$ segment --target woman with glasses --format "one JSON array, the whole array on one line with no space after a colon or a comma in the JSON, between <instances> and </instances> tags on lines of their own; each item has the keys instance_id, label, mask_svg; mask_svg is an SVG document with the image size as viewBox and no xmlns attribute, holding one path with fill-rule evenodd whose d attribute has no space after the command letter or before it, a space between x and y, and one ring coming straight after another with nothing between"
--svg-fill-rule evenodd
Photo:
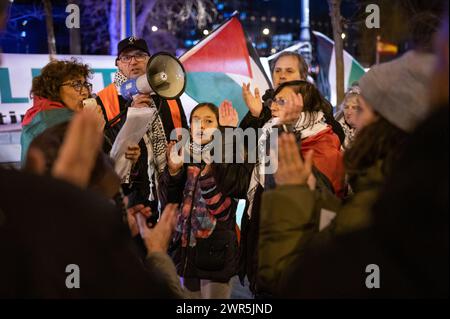
<instances>
[{"instance_id":1,"label":"woman with glasses","mask_svg":"<svg viewBox=\"0 0 450 319\"><path fill-rule=\"evenodd\" d=\"M245 270L250 283L251 290L258 297L264 297L271 294L264 286L257 282L258 262L258 245L260 217L263 193L277 186L272 174L267 172L263 166L267 162L263 140L271 140L270 135L277 133L273 130L277 128L279 133L284 130L294 132L297 138L297 142L302 145L302 156L312 156L314 167L314 176L310 181L311 187L320 189L320 191L333 193L340 195L344 193L344 172L342 155L340 148L344 135L338 122L333 119L332 107L320 93L316 87L307 81L290 81L280 85L267 102L270 106L272 118L262 127L262 135L258 143L259 148L264 147L258 154L258 162L253 170L249 188L247 193L248 205L247 214L248 218L243 218L242 225L241 267L245 263ZM271 151L276 152L276 148L271 145Z\"/></svg>"},{"instance_id":2,"label":"woman with glasses","mask_svg":"<svg viewBox=\"0 0 450 319\"><path fill-rule=\"evenodd\" d=\"M33 79L30 95L33 100L33 106L26 113L22 123L23 128L21 137L22 155L22 163L24 163L27 150L29 145L35 137L48 128L63 122L70 120L74 112L80 111L83 107L83 100L91 96L92 86L88 81L91 76L91 71L87 65L78 62L74 59L67 61L53 61L49 63L42 69L41 74Z\"/></svg>"},{"instance_id":3,"label":"woman with glasses","mask_svg":"<svg viewBox=\"0 0 450 319\"><path fill-rule=\"evenodd\" d=\"M342 127L345 134L345 138L344 142L342 146L343 150L349 149L354 139L357 123L358 114L360 107L358 97L361 93L359 88L357 85L353 85L348 91L345 96L344 100L341 105L338 114L336 114L336 118Z\"/></svg>"}]
</instances>

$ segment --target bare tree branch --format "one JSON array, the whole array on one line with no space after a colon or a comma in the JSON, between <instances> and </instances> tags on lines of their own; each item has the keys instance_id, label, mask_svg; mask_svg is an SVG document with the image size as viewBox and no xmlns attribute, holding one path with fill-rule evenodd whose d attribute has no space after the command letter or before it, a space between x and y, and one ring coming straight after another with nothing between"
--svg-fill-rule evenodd
<instances>
[{"instance_id":1,"label":"bare tree branch","mask_svg":"<svg viewBox=\"0 0 450 319\"><path fill-rule=\"evenodd\" d=\"M43 0L44 7L45 11L46 21L47 37L50 60L54 60L56 55L56 44L54 32L53 16L52 11L52 5L50 0Z\"/></svg>"}]
</instances>

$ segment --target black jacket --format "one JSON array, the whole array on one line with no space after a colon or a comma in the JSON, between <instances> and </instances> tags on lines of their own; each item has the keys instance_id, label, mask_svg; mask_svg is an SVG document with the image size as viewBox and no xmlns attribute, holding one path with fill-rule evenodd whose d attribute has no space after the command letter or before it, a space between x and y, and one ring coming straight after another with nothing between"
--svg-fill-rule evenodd
<instances>
[{"instance_id":1,"label":"black jacket","mask_svg":"<svg viewBox=\"0 0 450 319\"><path fill-rule=\"evenodd\" d=\"M148 199L150 192L150 186L148 174L148 157L147 148L142 138L139 143L141 155L138 161L131 171L131 183L123 185L124 194L129 197L129 205L132 206L139 204L143 204L150 207L154 212L158 211L158 200L151 202ZM103 149L105 153L109 153L119 132L126 120L127 110L131 103L130 101L126 101L122 96L119 96L120 113L118 117L120 121L112 126L115 121L107 122L104 133L105 141ZM170 139L170 134L175 127L167 101L155 95L151 96L158 108L159 115L162 121L167 143ZM179 111L181 116L181 123L183 128L187 128L187 121L180 99L176 99L177 103L179 107ZM97 103L102 107L104 118L107 119L106 113L101 100L98 96ZM158 194L154 185L153 194Z\"/></svg>"},{"instance_id":2,"label":"black jacket","mask_svg":"<svg viewBox=\"0 0 450 319\"><path fill-rule=\"evenodd\" d=\"M367 229L334 238L326 245L319 247L313 243L285 274L280 284L283 292L282 297L299 298L448 298L449 286L449 196L449 108L447 104L422 124L414 133L401 159L391 175L387 178L373 209L374 223ZM365 270L369 264L375 264L380 268L380 289L367 289L365 282L369 274Z\"/></svg>"},{"instance_id":3,"label":"black jacket","mask_svg":"<svg viewBox=\"0 0 450 319\"><path fill-rule=\"evenodd\" d=\"M237 274L238 264L238 242L236 224L236 210L239 199L245 199L251 172L248 164L231 164L223 163L219 164L213 163L212 167L213 175L216 182L216 189L211 192L221 193L221 201L228 196L232 199L229 207L221 215L228 215L227 220L220 220L220 216L217 216L216 225L211 235L207 238L196 238L196 247L182 247L180 239L176 238L171 248L174 261L177 266L179 275L186 278L195 278L206 279L221 282L228 282L230 278ZM170 176L167 170L164 175L168 202L173 203L181 203L185 201L185 188L188 182L195 189L200 189L202 176L194 180L189 180L186 173L189 166L198 165L202 168L205 164L185 164L181 173L175 177ZM198 200L204 200L193 195L192 209L195 209ZM190 230L192 226L192 210L188 221ZM194 190L194 194L199 193ZM207 196L212 196L210 192Z\"/></svg>"},{"instance_id":4,"label":"black jacket","mask_svg":"<svg viewBox=\"0 0 450 319\"><path fill-rule=\"evenodd\" d=\"M145 265L135 252L135 248L128 227L123 221L122 213L113 204L94 193L88 192L61 181L14 171L0 169L0 298L166 298L175 297L166 283L160 279L161 275ZM66 280L71 273L66 273L66 267L72 264L78 265L80 272L80 288L67 289Z\"/></svg>"}]
</instances>

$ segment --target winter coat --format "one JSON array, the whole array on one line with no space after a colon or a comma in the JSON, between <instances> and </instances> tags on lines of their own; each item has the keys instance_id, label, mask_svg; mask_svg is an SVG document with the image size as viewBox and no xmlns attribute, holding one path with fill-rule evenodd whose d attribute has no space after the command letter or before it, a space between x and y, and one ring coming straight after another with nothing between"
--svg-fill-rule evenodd
<instances>
[{"instance_id":1,"label":"winter coat","mask_svg":"<svg viewBox=\"0 0 450 319\"><path fill-rule=\"evenodd\" d=\"M386 179L372 210L373 222L368 228L334 237L333 241L319 247L312 245L299 257L280 278L279 289L283 298L439 298L448 298L449 292L449 163L449 104L442 107L414 131L402 156ZM368 289L365 282L374 283L375 268L366 271L367 266L375 264L379 268L380 287L376 289Z\"/></svg>"},{"instance_id":2,"label":"winter coat","mask_svg":"<svg viewBox=\"0 0 450 319\"><path fill-rule=\"evenodd\" d=\"M327 244L334 236L366 228L372 224L372 218L370 210L376 199L384 179L382 171L382 162L378 161L375 165L358 175L352 187L356 193L344 203L329 192L324 191L320 192L312 191L306 186L283 186L263 194L260 225L260 237L258 249L260 253L258 261L258 289L276 295L280 295L279 285L280 279L293 262L303 254L305 249L314 241L318 246Z\"/></svg>"},{"instance_id":3,"label":"winter coat","mask_svg":"<svg viewBox=\"0 0 450 319\"><path fill-rule=\"evenodd\" d=\"M22 122L21 145L21 161L24 163L29 146L35 137L47 129L56 125L70 120L75 113L60 102L53 101L39 96L33 96L33 106L29 109L27 111Z\"/></svg>"},{"instance_id":4,"label":"winter coat","mask_svg":"<svg viewBox=\"0 0 450 319\"><path fill-rule=\"evenodd\" d=\"M0 298L65 298L175 298L184 297L166 279L174 267L167 262L162 270L163 264L155 262L156 254L150 254L144 263L137 257L128 225L124 224L122 212L108 200L95 193L84 190L59 180L0 168L0 250L2 258L0 265ZM69 289L77 282L75 278L79 274L79 288Z\"/></svg>"},{"instance_id":5,"label":"winter coat","mask_svg":"<svg viewBox=\"0 0 450 319\"><path fill-rule=\"evenodd\" d=\"M176 176L171 176L166 168L164 177L167 188L168 203L181 203L176 235L171 250L180 277L205 279L220 282L227 282L237 273L238 261L238 236L239 230L236 223L236 210L239 199L245 197L249 179L250 171L245 164L212 164L212 170L204 176L200 176L201 171L204 167L204 164L185 164L180 172ZM217 178L221 180L221 184L216 183Z\"/></svg>"},{"instance_id":6,"label":"winter coat","mask_svg":"<svg viewBox=\"0 0 450 319\"><path fill-rule=\"evenodd\" d=\"M138 142L141 154L137 162L133 167L130 173L129 183L122 183L123 193L129 197L129 207L139 204L143 204L150 207L154 213L158 211L158 201L165 201L159 196L161 193L157 187L160 175L157 171L150 182L148 165L149 165L147 145L143 138ZM104 134L105 140L103 149L105 153L109 154L117 136L126 121L127 115L127 110L131 103L118 94L119 113L108 116L107 107L103 104L108 100L103 101L99 96L96 99L102 110L106 123ZM167 101L152 94L152 98L158 108L158 114L162 121L165 138L159 145L152 147L165 148L166 144L170 139L170 135L175 126L170 108ZM182 127L187 128L187 123L185 114L181 104L181 100L176 100L181 118L181 123ZM153 199L149 201L150 193L154 194ZM116 119L120 119L119 123Z\"/></svg>"},{"instance_id":7,"label":"winter coat","mask_svg":"<svg viewBox=\"0 0 450 319\"><path fill-rule=\"evenodd\" d=\"M316 169L315 176L321 180L319 187L322 189L329 189L333 194L337 188L339 194L343 194L344 176L344 170L342 157L339 140L330 127L327 129L309 137L301 140L301 149L303 157L309 150L314 150L313 161ZM240 267L239 274L242 282L246 275L249 280L251 290L255 293L259 293L256 285L257 279L258 257L258 247L260 220L260 208L262 195L265 191L262 186L258 185L254 197L252 208L250 214L244 214L242 218L242 244L240 248Z\"/></svg>"}]
</instances>

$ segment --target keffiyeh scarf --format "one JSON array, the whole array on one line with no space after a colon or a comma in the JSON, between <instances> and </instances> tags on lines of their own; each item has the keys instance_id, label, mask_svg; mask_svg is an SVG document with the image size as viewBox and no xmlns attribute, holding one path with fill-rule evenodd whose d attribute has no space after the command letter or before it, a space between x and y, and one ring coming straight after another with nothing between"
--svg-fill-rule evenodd
<instances>
[{"instance_id":1,"label":"keffiyeh scarf","mask_svg":"<svg viewBox=\"0 0 450 319\"><path fill-rule=\"evenodd\" d=\"M153 189L154 183L158 188L157 180L157 176L163 172L166 165L166 138L163 124L160 117L156 111L155 116L152 118L150 128L143 137L146 147L148 155L147 161L148 167L148 174L150 185L150 191L149 200L152 201L156 199L153 193ZM115 74L113 82L116 87L118 92L120 92L120 88L128 79L123 73L118 70ZM151 100L151 108L158 109L152 98ZM156 176L154 176L156 172Z\"/></svg>"},{"instance_id":2,"label":"keffiyeh scarf","mask_svg":"<svg viewBox=\"0 0 450 319\"><path fill-rule=\"evenodd\" d=\"M267 141L274 132L274 128L279 124L279 118L271 118L263 127L261 136L258 141L258 159L253 170L247 195L249 206L247 212L250 219L255 195L258 185L265 188L265 177L266 173L265 171L267 152ZM328 126L325 122L325 117L323 112L318 112L312 115L316 118L313 124L309 123L310 116L309 116L303 111L294 127L294 132L300 135L302 139L312 136L328 128Z\"/></svg>"}]
</instances>

